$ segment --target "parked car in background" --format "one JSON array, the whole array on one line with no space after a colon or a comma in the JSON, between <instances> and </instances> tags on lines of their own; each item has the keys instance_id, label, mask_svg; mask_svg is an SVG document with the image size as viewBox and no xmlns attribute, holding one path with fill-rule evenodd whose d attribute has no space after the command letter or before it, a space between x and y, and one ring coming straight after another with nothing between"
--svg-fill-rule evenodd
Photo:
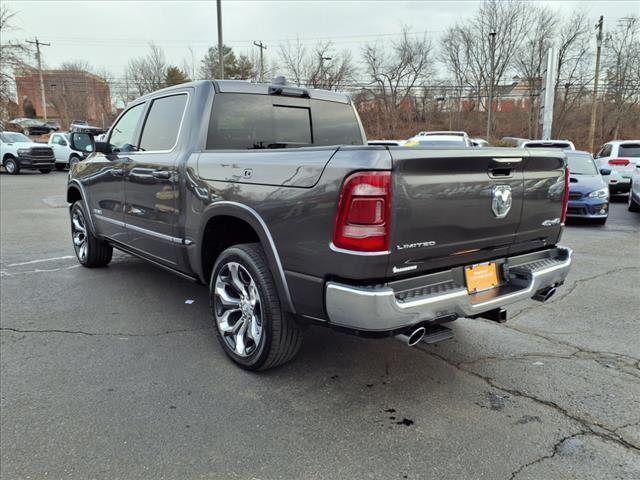
<instances>
[{"instance_id":1,"label":"parked car in background","mask_svg":"<svg viewBox=\"0 0 640 480\"><path fill-rule=\"evenodd\" d=\"M488 141L481 138L471 138L470 141L471 145L477 147L485 148L490 146L489 142Z\"/></svg>"},{"instance_id":2,"label":"parked car in background","mask_svg":"<svg viewBox=\"0 0 640 480\"><path fill-rule=\"evenodd\" d=\"M421 131L416 135L412 138L435 137L441 140L446 139L450 139L453 141L462 141L468 146L472 146L470 139L467 133L463 131Z\"/></svg>"},{"instance_id":3,"label":"parked car in background","mask_svg":"<svg viewBox=\"0 0 640 480\"><path fill-rule=\"evenodd\" d=\"M637 162L632 175L632 181L628 201L628 210L634 212L640 212L640 162Z\"/></svg>"},{"instance_id":4,"label":"parked car in background","mask_svg":"<svg viewBox=\"0 0 640 480\"><path fill-rule=\"evenodd\" d=\"M54 167L55 159L52 149L45 145L33 142L30 138L21 133L11 132L0 132L0 156L3 165L7 173L12 174L17 174L24 169L39 170L43 173L50 173Z\"/></svg>"},{"instance_id":5,"label":"parked car in background","mask_svg":"<svg viewBox=\"0 0 640 480\"><path fill-rule=\"evenodd\" d=\"M528 140L523 142L518 146L521 148L558 148L566 150L575 150L575 146L571 141L565 140Z\"/></svg>"},{"instance_id":6,"label":"parked car in background","mask_svg":"<svg viewBox=\"0 0 640 480\"><path fill-rule=\"evenodd\" d=\"M613 169L622 176L622 180L616 183L609 183L610 190L612 194L626 193L630 191L631 187L631 178L635 171L635 167L640 160L640 140L635 140L621 141L617 140L604 143L595 155L596 163L600 168L606 168Z\"/></svg>"},{"instance_id":7,"label":"parked car in background","mask_svg":"<svg viewBox=\"0 0 640 480\"><path fill-rule=\"evenodd\" d=\"M576 217L588 219L594 223L605 224L609 213L609 188L598 170L591 154L583 151L565 151L568 161L568 166L570 174L569 192L569 199L567 211L567 217ZM608 170L601 170L606 174Z\"/></svg>"},{"instance_id":8,"label":"parked car in background","mask_svg":"<svg viewBox=\"0 0 640 480\"><path fill-rule=\"evenodd\" d=\"M56 132L60 131L61 127L60 123L56 121L48 121L50 122L46 122L44 125L50 128L52 132Z\"/></svg>"},{"instance_id":9,"label":"parked car in background","mask_svg":"<svg viewBox=\"0 0 640 480\"><path fill-rule=\"evenodd\" d=\"M522 144L531 140L529 139L517 137L504 137L498 142L499 146L506 147L521 147Z\"/></svg>"},{"instance_id":10,"label":"parked car in background","mask_svg":"<svg viewBox=\"0 0 640 480\"><path fill-rule=\"evenodd\" d=\"M468 137L456 134L450 135L446 132L442 132L442 134L437 134L434 132L419 132L422 133L428 133L428 135L416 135L405 142L404 147L440 147L459 148L470 147L471 143Z\"/></svg>"},{"instance_id":11,"label":"parked car in background","mask_svg":"<svg viewBox=\"0 0 640 480\"><path fill-rule=\"evenodd\" d=\"M440 325L460 317L481 317L505 322L505 305L527 299L547 301L564 281L571 266L571 250L558 245L569 197L566 158L562 151L527 152L510 149L469 149L459 139L457 149L381 148L368 146L351 98L341 93L288 86L283 82L269 85L229 80L190 82L154 92L131 102L110 130L105 143L95 143L88 133L70 133L71 145L82 151L96 151L70 171L67 189L73 244L79 263L89 268L108 265L114 247L138 256L179 275L209 285L211 315L222 349L237 365L250 370L266 369L289 361L300 348L305 322L366 336L379 337L395 335L408 344L451 337L451 331Z\"/></svg>"},{"instance_id":12,"label":"parked car in background","mask_svg":"<svg viewBox=\"0 0 640 480\"><path fill-rule=\"evenodd\" d=\"M80 132L89 133L94 136L99 135L105 133L105 129L101 128L102 127L90 126L87 121L81 120L73 120L68 131L73 132Z\"/></svg>"},{"instance_id":13,"label":"parked car in background","mask_svg":"<svg viewBox=\"0 0 640 480\"><path fill-rule=\"evenodd\" d=\"M53 129L44 123L40 121L34 119L24 118L19 119L14 119L13 122L17 124L22 128L22 132L26 135L41 135L50 133Z\"/></svg>"},{"instance_id":14,"label":"parked car in background","mask_svg":"<svg viewBox=\"0 0 640 480\"><path fill-rule=\"evenodd\" d=\"M368 145L390 146L401 146L404 142L405 141L389 140L368 140Z\"/></svg>"},{"instance_id":15,"label":"parked car in background","mask_svg":"<svg viewBox=\"0 0 640 480\"><path fill-rule=\"evenodd\" d=\"M55 158L55 168L58 170L62 170L66 167L72 168L75 164L85 158L88 154L84 152L77 151L72 149L69 143L69 139L68 134L59 132L51 135L49 139L48 144L53 150Z\"/></svg>"}]
</instances>

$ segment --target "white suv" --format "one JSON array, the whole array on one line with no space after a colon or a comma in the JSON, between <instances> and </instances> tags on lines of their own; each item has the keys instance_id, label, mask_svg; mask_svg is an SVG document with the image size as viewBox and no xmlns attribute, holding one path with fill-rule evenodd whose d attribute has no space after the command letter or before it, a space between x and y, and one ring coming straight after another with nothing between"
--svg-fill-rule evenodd
<instances>
[{"instance_id":1,"label":"white suv","mask_svg":"<svg viewBox=\"0 0 640 480\"><path fill-rule=\"evenodd\" d=\"M626 193L630 191L631 185L631 179L635 169L636 165L640 160L640 140L632 140L620 141L616 140L605 143L595 155L595 160L599 169L609 169L614 170L622 176L621 180L617 181L612 178L609 182L610 194Z\"/></svg>"}]
</instances>

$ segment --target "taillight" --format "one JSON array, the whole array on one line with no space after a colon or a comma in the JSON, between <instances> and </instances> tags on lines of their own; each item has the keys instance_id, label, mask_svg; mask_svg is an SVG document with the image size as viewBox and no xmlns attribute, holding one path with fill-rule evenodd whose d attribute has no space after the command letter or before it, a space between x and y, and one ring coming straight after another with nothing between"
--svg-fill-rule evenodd
<instances>
[{"instance_id":1,"label":"taillight","mask_svg":"<svg viewBox=\"0 0 640 480\"><path fill-rule=\"evenodd\" d=\"M570 174L568 166L565 166L564 192L563 201L563 206L561 219L561 223L564 224L566 220L567 216L568 203L569 197L569 174Z\"/></svg>"},{"instance_id":2,"label":"taillight","mask_svg":"<svg viewBox=\"0 0 640 480\"><path fill-rule=\"evenodd\" d=\"M368 172L358 172L347 177L343 185L339 201L334 229L333 244L337 247L350 250L368 252L388 251L389 243L391 184L391 171L370 171Z\"/></svg>"},{"instance_id":3,"label":"taillight","mask_svg":"<svg viewBox=\"0 0 640 480\"><path fill-rule=\"evenodd\" d=\"M630 162L630 161L626 159L614 158L616 159L611 159L607 162L611 165L627 166Z\"/></svg>"}]
</instances>

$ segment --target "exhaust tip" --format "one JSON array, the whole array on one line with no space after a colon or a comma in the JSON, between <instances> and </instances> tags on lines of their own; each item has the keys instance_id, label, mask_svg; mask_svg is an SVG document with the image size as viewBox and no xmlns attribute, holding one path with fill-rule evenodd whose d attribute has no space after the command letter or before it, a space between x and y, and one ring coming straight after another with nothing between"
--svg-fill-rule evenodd
<instances>
[{"instance_id":1,"label":"exhaust tip","mask_svg":"<svg viewBox=\"0 0 640 480\"><path fill-rule=\"evenodd\" d=\"M426 333L426 329L423 327L419 327L414 330L410 331L405 334L396 335L396 339L409 346L414 346L420 342Z\"/></svg>"},{"instance_id":2,"label":"exhaust tip","mask_svg":"<svg viewBox=\"0 0 640 480\"><path fill-rule=\"evenodd\" d=\"M532 299L540 302L544 302L548 301L551 297L553 297L556 292L557 289L555 285L538 291L536 293L532 298Z\"/></svg>"},{"instance_id":3,"label":"exhaust tip","mask_svg":"<svg viewBox=\"0 0 640 480\"><path fill-rule=\"evenodd\" d=\"M557 289L554 287L552 287L547 293L545 299L546 302L548 300L555 295Z\"/></svg>"}]
</instances>

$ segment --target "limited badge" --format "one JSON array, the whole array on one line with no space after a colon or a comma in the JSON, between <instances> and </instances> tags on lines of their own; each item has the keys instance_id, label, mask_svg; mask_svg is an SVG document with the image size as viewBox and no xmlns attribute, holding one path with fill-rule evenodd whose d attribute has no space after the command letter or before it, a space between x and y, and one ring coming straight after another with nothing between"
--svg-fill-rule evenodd
<instances>
[{"instance_id":1,"label":"limited badge","mask_svg":"<svg viewBox=\"0 0 640 480\"><path fill-rule=\"evenodd\" d=\"M497 218L502 218L506 216L510 210L512 203L512 196L511 187L507 185L499 185L493 187L492 192L492 210L494 214Z\"/></svg>"}]
</instances>

